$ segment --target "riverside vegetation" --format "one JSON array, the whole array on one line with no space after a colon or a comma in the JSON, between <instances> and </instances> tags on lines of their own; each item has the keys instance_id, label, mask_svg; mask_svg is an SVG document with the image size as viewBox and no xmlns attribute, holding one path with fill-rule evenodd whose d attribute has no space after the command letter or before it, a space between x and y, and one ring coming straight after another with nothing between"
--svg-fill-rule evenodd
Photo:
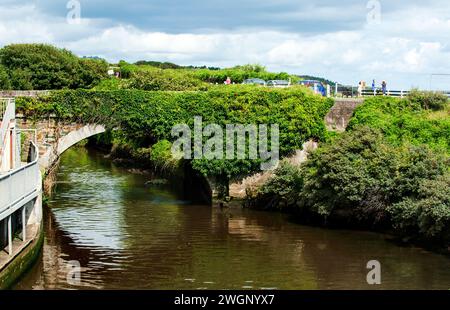
<instances>
[{"instance_id":1,"label":"riverside vegetation","mask_svg":"<svg viewBox=\"0 0 450 310\"><path fill-rule=\"evenodd\" d=\"M322 119L334 102L315 95L303 88L275 89L238 85L220 86L228 75L236 84L249 77L268 79L298 79L286 73L270 73L258 65L240 66L228 69L182 67L171 64L154 62L140 62L132 65L122 61L117 65L122 75L122 79L108 78L105 74L108 64L102 60L78 58L69 52L45 45L11 45L0 50L0 89L65 89L37 98L17 98L17 108L29 118L48 117L51 113L61 121L106 124L108 133L96 138L97 142L107 145L115 156L133 158L137 162L170 172L187 163L206 177L216 179L222 188L221 195L227 197L227 186L230 181L255 172L259 167L259 161L243 160L197 160L180 162L172 158L170 132L173 125L181 123L192 125L194 116L202 116L204 123L226 124L231 123L251 124L276 123L280 125L280 153L283 158L301 147L302 143L311 138L320 142L320 146L301 167L296 167L283 163L267 183L249 197L246 203L249 207L292 212L305 221L330 225L390 231L409 240L430 242L448 246L450 239L450 179L449 174L450 124L448 99L438 94L415 91L406 100L386 97L368 99L357 109L346 134L330 134L326 130Z\"/></svg>"},{"instance_id":2,"label":"riverside vegetation","mask_svg":"<svg viewBox=\"0 0 450 310\"><path fill-rule=\"evenodd\" d=\"M304 220L330 225L390 231L406 239L448 246L450 242L450 110L448 99L438 94L413 91L408 99L400 99L385 97L366 99L364 104L357 109L347 132L331 138L312 154L307 162L298 168L283 162L272 178L250 198L248 204L254 207L292 212Z\"/></svg>"}]
</instances>

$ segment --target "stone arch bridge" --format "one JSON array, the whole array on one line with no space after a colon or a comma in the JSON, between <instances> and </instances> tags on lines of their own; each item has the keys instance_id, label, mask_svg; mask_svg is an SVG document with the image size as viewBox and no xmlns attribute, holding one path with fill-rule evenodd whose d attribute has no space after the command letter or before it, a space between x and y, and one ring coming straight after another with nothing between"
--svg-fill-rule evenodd
<instances>
[{"instance_id":1,"label":"stone arch bridge","mask_svg":"<svg viewBox=\"0 0 450 310\"><path fill-rule=\"evenodd\" d=\"M33 96L42 95L40 91L33 91L21 92L14 91L10 92L0 92L0 289L10 286L15 275L20 275L30 264L30 257L36 254L43 242L42 225L42 173L54 174L52 168L62 154L72 146L89 137L105 132L105 127L99 124L64 123L53 117L49 117L45 119L32 120L20 115L15 115L15 104L14 97ZM335 104L326 117L325 122L329 130L344 131L356 107L360 104L362 100L335 99ZM230 195L233 191L236 197L245 194L245 189L259 184L271 175L265 174L259 174L248 178L239 183L230 185ZM294 163L299 163L307 159L308 152L318 146L312 141L308 141L290 160ZM44 191L50 191L52 182L50 177L49 185L44 184ZM28 145L27 149L20 151L20 145Z\"/></svg>"},{"instance_id":2,"label":"stone arch bridge","mask_svg":"<svg viewBox=\"0 0 450 310\"><path fill-rule=\"evenodd\" d=\"M25 130L36 130L35 140L39 150L39 164L42 171L48 170L64 151L81 141L94 135L105 132L104 126L96 124L84 124L72 123L68 124L58 123L55 118L42 119L36 122L27 119L20 115L16 115L16 127ZM345 131L352 116L354 111L363 101L363 99L347 98L336 98L335 103L325 118L326 129L340 132ZM50 91L0 91L0 98L29 97L34 97L47 94Z\"/></svg>"},{"instance_id":3,"label":"stone arch bridge","mask_svg":"<svg viewBox=\"0 0 450 310\"><path fill-rule=\"evenodd\" d=\"M21 129L18 131L29 131L34 132L34 138L39 149L39 165L42 171L46 171L52 167L52 166L65 151L74 145L92 136L105 132L105 128L103 125L91 124L65 123L60 123L51 117L49 119L41 120L35 122L28 120L20 115L16 116L16 126ZM27 137L29 140L30 136Z\"/></svg>"}]
</instances>

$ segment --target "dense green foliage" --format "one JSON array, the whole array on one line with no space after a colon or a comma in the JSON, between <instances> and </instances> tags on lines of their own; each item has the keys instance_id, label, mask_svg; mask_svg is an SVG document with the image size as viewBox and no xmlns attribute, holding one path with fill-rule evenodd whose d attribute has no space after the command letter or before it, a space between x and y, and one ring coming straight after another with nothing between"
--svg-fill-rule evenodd
<instances>
[{"instance_id":1,"label":"dense green foliage","mask_svg":"<svg viewBox=\"0 0 450 310\"><path fill-rule=\"evenodd\" d=\"M176 64L168 62L149 61L140 60L142 61L136 61L135 65L142 66L151 66L156 68L165 69L180 69L183 67Z\"/></svg>"},{"instance_id":2,"label":"dense green foliage","mask_svg":"<svg viewBox=\"0 0 450 310\"><path fill-rule=\"evenodd\" d=\"M380 131L366 127L358 127L330 142L326 143L311 155L310 159L302 167L293 167L288 164L281 165L275 173L274 177L265 184L258 193L258 204L263 204L268 208L283 209L290 208L331 222L341 220L338 215L345 214L345 220L358 227L390 227L401 235L424 240L433 240L441 242L450 242L450 173L449 169L450 159L446 154L433 152L426 146L394 146L385 139Z\"/></svg>"},{"instance_id":3,"label":"dense green foliage","mask_svg":"<svg viewBox=\"0 0 450 310\"><path fill-rule=\"evenodd\" d=\"M11 87L11 83L6 69L1 65L0 66L0 89L3 90L9 90Z\"/></svg>"},{"instance_id":4,"label":"dense green foliage","mask_svg":"<svg viewBox=\"0 0 450 310\"><path fill-rule=\"evenodd\" d=\"M300 79L296 76L290 75L286 73L275 73L267 72L265 68L259 65L250 65L238 66L226 69L208 68L197 68L166 66L159 63L147 62L139 62L140 65L130 64L123 61L119 62L122 80L116 83L107 80L102 82L97 89L121 89L163 90L170 91L201 90L205 90L215 84L222 84L229 76L233 84L241 84L245 79L252 78L260 78L266 80L278 79L291 80L293 83Z\"/></svg>"},{"instance_id":5,"label":"dense green foliage","mask_svg":"<svg viewBox=\"0 0 450 310\"><path fill-rule=\"evenodd\" d=\"M209 91L185 92L152 92L136 90L101 91L88 91L84 90L52 92L49 96L37 98L18 98L17 109L29 117L45 117L52 113L62 120L104 124L111 128L121 128L115 134L118 143L127 145L126 149L136 151L141 149L140 154L144 157L152 152L145 150L162 140L174 141L171 135L171 128L177 124L187 124L193 129L194 116L202 116L204 126L213 123L223 127L227 124L278 124L280 129L280 155L284 156L301 147L302 143L309 138L324 140L326 133L323 118L332 105L334 101L313 94L304 88L276 89L262 88L251 86L236 85L212 87ZM205 175L215 178L226 185L233 178L259 169L259 160L195 160L193 166Z\"/></svg>"},{"instance_id":6,"label":"dense green foliage","mask_svg":"<svg viewBox=\"0 0 450 310\"><path fill-rule=\"evenodd\" d=\"M413 104L411 105L417 106L421 106L423 109L440 110L444 109L448 103L448 97L442 93L437 92L421 91L414 89L408 95L407 100Z\"/></svg>"},{"instance_id":7,"label":"dense green foliage","mask_svg":"<svg viewBox=\"0 0 450 310\"><path fill-rule=\"evenodd\" d=\"M139 70L133 73L130 79L124 83L125 87L123 88L134 89L138 89L150 91L175 91L198 90L207 90L207 85L195 77L192 73L179 70L169 69L159 69L151 67L147 67L146 70Z\"/></svg>"},{"instance_id":8,"label":"dense green foliage","mask_svg":"<svg viewBox=\"0 0 450 310\"><path fill-rule=\"evenodd\" d=\"M411 98L403 99L388 97L379 97L366 99L364 104L358 107L349 125L350 130L359 125L365 125L375 128L380 129L389 141L395 145L400 145L404 143L410 143L415 145L426 144L435 149L441 149L450 153L450 107L446 98L442 99L442 95L419 93L414 92ZM428 110L427 107L436 107L439 106L443 108L439 111Z\"/></svg>"},{"instance_id":9,"label":"dense green foliage","mask_svg":"<svg viewBox=\"0 0 450 310\"><path fill-rule=\"evenodd\" d=\"M38 44L13 44L0 49L0 63L5 69L9 77L11 89L24 90L36 89L36 90L73 88L90 88L99 83L101 79L105 78L107 74L108 65L104 60L79 58L70 52L64 49L59 49L50 45ZM0 68L0 76L2 76L1 70Z\"/></svg>"},{"instance_id":10,"label":"dense green foliage","mask_svg":"<svg viewBox=\"0 0 450 310\"><path fill-rule=\"evenodd\" d=\"M305 216L331 223L345 222L345 226L352 225L362 228L372 227L391 230L408 239L431 241L444 245L450 243L450 132L448 100L440 95L432 93L413 92L409 98L401 99L386 97L368 99L356 111L348 132L331 138L316 151L311 154L309 160L299 168L284 163L275 171L275 175L256 193L249 203L266 208L294 211Z\"/></svg>"}]
</instances>

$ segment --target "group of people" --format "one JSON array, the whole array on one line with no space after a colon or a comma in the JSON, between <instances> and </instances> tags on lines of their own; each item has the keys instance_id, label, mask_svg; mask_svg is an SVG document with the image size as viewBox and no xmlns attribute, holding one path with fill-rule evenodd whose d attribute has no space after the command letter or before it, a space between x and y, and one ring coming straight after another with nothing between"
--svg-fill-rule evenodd
<instances>
[{"instance_id":1,"label":"group of people","mask_svg":"<svg viewBox=\"0 0 450 310\"><path fill-rule=\"evenodd\" d=\"M366 89L366 82L364 81L360 81L358 84L358 96L361 97L362 95L363 90ZM381 84L381 88L383 95L387 95L387 83L384 79ZM377 91L376 83L375 79L374 79L371 86L372 86L372 90L374 94L375 96Z\"/></svg>"}]
</instances>

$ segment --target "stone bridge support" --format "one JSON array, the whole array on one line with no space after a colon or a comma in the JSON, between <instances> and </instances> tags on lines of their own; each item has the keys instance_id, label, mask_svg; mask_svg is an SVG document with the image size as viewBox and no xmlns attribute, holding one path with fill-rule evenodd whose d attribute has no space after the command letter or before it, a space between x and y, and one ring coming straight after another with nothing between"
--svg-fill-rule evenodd
<instances>
[{"instance_id":1,"label":"stone bridge support","mask_svg":"<svg viewBox=\"0 0 450 310\"><path fill-rule=\"evenodd\" d=\"M346 129L353 115L356 108L363 103L364 99L344 98L336 98L335 103L327 115L324 120L327 130L331 131L344 132ZM234 182L230 184L230 197L240 199L244 199L247 195L251 195L273 176L273 171L265 171L248 177L238 182ZM294 165L299 165L306 161L309 153L318 148L318 143L311 140L303 144L302 149L297 151L291 157L284 159ZM211 180L209 184L213 184Z\"/></svg>"},{"instance_id":2,"label":"stone bridge support","mask_svg":"<svg viewBox=\"0 0 450 310\"><path fill-rule=\"evenodd\" d=\"M35 122L20 116L17 116L16 121L17 123L17 127L25 131L35 130L35 137L27 135L27 139L35 138L39 148L39 165L42 172L47 172L52 166L67 149L85 139L98 134L105 132L105 126L94 124L60 123L56 119L52 118Z\"/></svg>"},{"instance_id":3,"label":"stone bridge support","mask_svg":"<svg viewBox=\"0 0 450 310\"><path fill-rule=\"evenodd\" d=\"M364 99L344 98L336 98L335 103L325 118L325 122L327 130L341 132L345 131L351 119L356 108L363 103Z\"/></svg>"}]
</instances>

